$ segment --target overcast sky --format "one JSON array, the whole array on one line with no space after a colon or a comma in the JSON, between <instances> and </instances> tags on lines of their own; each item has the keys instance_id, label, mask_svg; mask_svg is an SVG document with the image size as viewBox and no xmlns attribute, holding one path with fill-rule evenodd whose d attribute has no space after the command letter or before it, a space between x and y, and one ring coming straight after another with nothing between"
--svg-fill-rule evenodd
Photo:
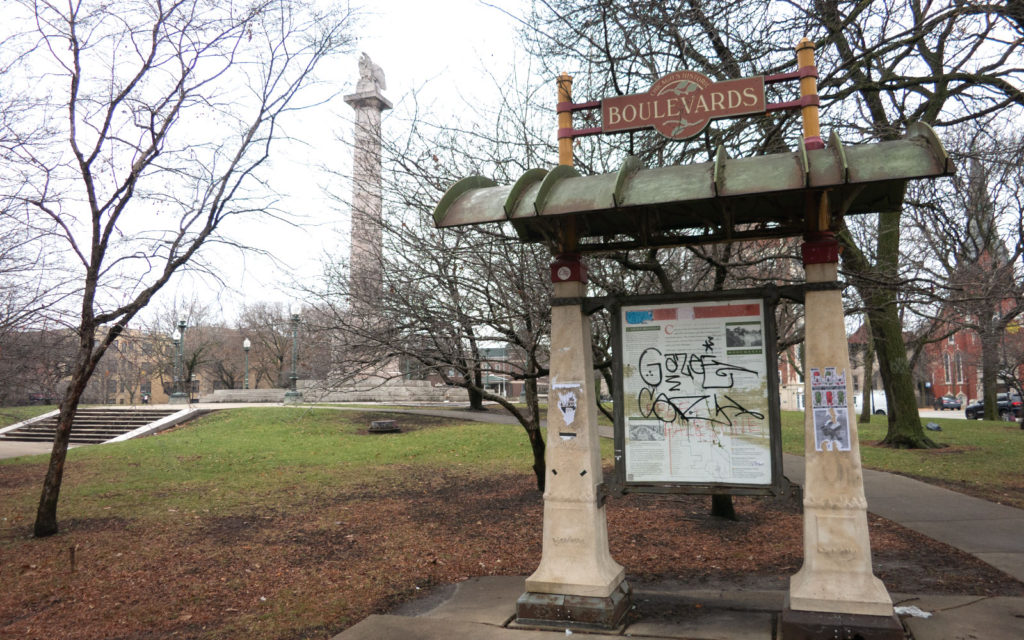
<instances>
[{"instance_id":1,"label":"overcast sky","mask_svg":"<svg viewBox=\"0 0 1024 640\"><path fill-rule=\"evenodd\" d=\"M268 258L216 248L213 257L232 291L222 292L190 276L183 276L168 293L186 299L194 296L205 302L219 301L229 323L240 305L264 300L287 302L294 301L286 286L292 275L308 282L317 277L323 252L340 252L347 255L348 212L323 197L322 187L329 181L331 189L348 199L352 188L315 170L314 164L324 163L340 169L347 175L351 156L351 109L338 97L331 106L303 115L302 121L290 124L289 134L317 141L312 147L293 144L277 146L272 157L275 178L282 176L277 188L289 190L286 208L300 221L300 229L280 223L245 223L237 220L223 231L246 243L268 251L294 270L290 275ZM474 0L446 0L437 3L420 0L385 0L374 3L365 13L357 33L358 42L352 55L338 58L336 65L320 68L320 76L344 94L353 92L358 76L358 57L364 51L385 71L387 89L383 92L399 112L413 90L418 91L420 103L429 102L434 113L443 114L449 108L455 115L462 102L460 95L471 95L476 87L493 92L493 84L481 81L484 67L502 77L515 57L515 22L500 11ZM399 136L397 118L389 122L385 113L384 135ZM518 1L501 3L511 9L522 4ZM474 98L485 101L494 98L484 95Z\"/></svg>"}]
</instances>

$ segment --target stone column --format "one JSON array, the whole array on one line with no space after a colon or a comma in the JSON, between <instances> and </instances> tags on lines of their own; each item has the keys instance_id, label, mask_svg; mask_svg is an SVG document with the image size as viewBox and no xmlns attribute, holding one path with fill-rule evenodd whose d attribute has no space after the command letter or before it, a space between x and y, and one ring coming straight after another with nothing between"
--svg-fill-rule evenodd
<instances>
[{"instance_id":1,"label":"stone column","mask_svg":"<svg viewBox=\"0 0 1024 640\"><path fill-rule=\"evenodd\" d=\"M608 628L616 626L628 608L630 601L628 585L624 582L624 570L609 554L603 490L603 482L592 359L590 320L576 304L557 304L552 308L551 353L548 400L546 464L542 558L538 569L526 581L526 592L517 602L517 619L519 623ZM560 256L552 265L555 298L580 298L586 295L584 266L576 254Z\"/></svg>"},{"instance_id":2,"label":"stone column","mask_svg":"<svg viewBox=\"0 0 1024 640\"><path fill-rule=\"evenodd\" d=\"M382 242L381 120L382 110L392 109L392 104L380 93L386 86L382 70L364 53L359 61L360 77L355 93L345 96L344 100L355 110L355 121L352 175L353 187L351 220L350 286L353 308L365 313L372 313L371 303L379 299L382 288L382 275L380 255Z\"/></svg>"},{"instance_id":3,"label":"stone column","mask_svg":"<svg viewBox=\"0 0 1024 640\"><path fill-rule=\"evenodd\" d=\"M873 575L858 436L851 398L850 366L841 295L837 282L838 244L831 232L807 233L802 249L808 287L805 300L806 361L805 366L805 424L804 565L791 579L787 605L781 618L782 640L856 637L850 633L861 633L873 639L903 639L902 627L894 614L891 598L882 582Z\"/></svg>"}]
</instances>

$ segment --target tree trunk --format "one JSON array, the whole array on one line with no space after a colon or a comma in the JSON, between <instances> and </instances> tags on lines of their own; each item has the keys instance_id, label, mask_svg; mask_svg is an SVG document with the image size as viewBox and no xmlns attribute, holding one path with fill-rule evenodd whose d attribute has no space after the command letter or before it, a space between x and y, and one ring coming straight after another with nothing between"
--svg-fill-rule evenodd
<instances>
[{"instance_id":1,"label":"tree trunk","mask_svg":"<svg viewBox=\"0 0 1024 640\"><path fill-rule=\"evenodd\" d=\"M873 370L875 361L874 340L870 330L870 320L866 320L865 326L868 330L865 336L864 371L864 377L862 383L862 408L858 422L864 424L869 423L872 412Z\"/></svg>"},{"instance_id":2,"label":"tree trunk","mask_svg":"<svg viewBox=\"0 0 1024 640\"><path fill-rule=\"evenodd\" d=\"M53 446L41 494L33 531L35 537L45 537L58 533L57 509L72 425L82 395L88 383L93 342L91 330L86 337L82 338L76 366L61 405Z\"/></svg>"},{"instance_id":3,"label":"tree trunk","mask_svg":"<svg viewBox=\"0 0 1024 640\"><path fill-rule=\"evenodd\" d=\"M77 404L72 409L70 399L66 399L61 405L57 428L49 463L42 490L33 531L34 536L40 538L58 533L57 509L66 457L69 443L71 426Z\"/></svg>"},{"instance_id":4,"label":"tree trunk","mask_svg":"<svg viewBox=\"0 0 1024 640\"><path fill-rule=\"evenodd\" d=\"M872 331L887 401L887 411L888 431L881 444L896 448L936 448L940 446L924 434L916 402L913 383L902 335L902 326L896 312L896 303L891 291L877 291L878 295L873 297L873 307L877 304L881 305L870 312Z\"/></svg>"},{"instance_id":5,"label":"tree trunk","mask_svg":"<svg viewBox=\"0 0 1024 640\"><path fill-rule=\"evenodd\" d=\"M715 517L719 517L731 520L738 520L734 507L731 494L712 494L711 515Z\"/></svg>"},{"instance_id":6,"label":"tree trunk","mask_svg":"<svg viewBox=\"0 0 1024 640\"><path fill-rule=\"evenodd\" d=\"M483 396L474 388L471 385L467 390L469 401L469 409L472 411L484 411L483 402Z\"/></svg>"},{"instance_id":7,"label":"tree trunk","mask_svg":"<svg viewBox=\"0 0 1024 640\"><path fill-rule=\"evenodd\" d=\"M529 426L525 425L533 457L533 468L536 478L538 491L543 492L545 488L546 474L546 466L545 453L546 445L543 439L540 426L539 403L538 399L536 378L528 378L524 385L526 404L531 417Z\"/></svg>"},{"instance_id":8,"label":"tree trunk","mask_svg":"<svg viewBox=\"0 0 1024 640\"><path fill-rule=\"evenodd\" d=\"M981 373L982 383L982 396L984 403L984 420L998 420L997 396L999 347L999 335L990 322L982 322L982 331L980 336L981 344L982 369Z\"/></svg>"},{"instance_id":9,"label":"tree trunk","mask_svg":"<svg viewBox=\"0 0 1024 640\"><path fill-rule=\"evenodd\" d=\"M854 275L857 288L867 307L870 327L887 402L888 431L881 444L897 448L935 448L939 446L925 435L916 404L913 382L902 334L902 328L893 284L898 272L900 223L901 211L878 213L877 263L871 266L841 221L838 236L844 250L840 253L845 268Z\"/></svg>"}]
</instances>

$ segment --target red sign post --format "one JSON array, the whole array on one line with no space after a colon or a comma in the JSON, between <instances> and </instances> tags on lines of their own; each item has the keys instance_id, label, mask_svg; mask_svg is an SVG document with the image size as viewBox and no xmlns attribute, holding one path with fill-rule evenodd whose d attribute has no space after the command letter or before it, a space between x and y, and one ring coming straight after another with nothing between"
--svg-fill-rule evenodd
<instances>
[{"instance_id":1,"label":"red sign post","mask_svg":"<svg viewBox=\"0 0 1024 640\"><path fill-rule=\"evenodd\" d=\"M611 97L584 103L572 103L572 78L566 74L559 76L559 124L560 164L573 165L571 140L578 137L652 128L669 139L682 140L698 135L712 119L746 116L790 109L801 109L803 122L804 144L807 149L823 149L818 120L819 97L816 84L817 70L814 64L814 44L805 38L797 46L798 70L766 76L758 76L714 82L702 73L686 70L672 72L656 80L646 93ZM797 80L800 84L800 99L786 102L766 103L765 85ZM576 111L601 109L602 125L581 129L572 128L572 113Z\"/></svg>"}]
</instances>

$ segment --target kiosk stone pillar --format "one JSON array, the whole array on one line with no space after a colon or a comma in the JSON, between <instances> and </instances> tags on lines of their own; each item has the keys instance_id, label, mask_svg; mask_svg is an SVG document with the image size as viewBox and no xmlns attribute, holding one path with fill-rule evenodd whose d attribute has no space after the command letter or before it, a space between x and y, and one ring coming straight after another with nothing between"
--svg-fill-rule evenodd
<instances>
[{"instance_id":1,"label":"kiosk stone pillar","mask_svg":"<svg viewBox=\"0 0 1024 640\"><path fill-rule=\"evenodd\" d=\"M801 640L861 637L875 639L902 639L904 635L885 586L873 574L858 437L851 397L850 365L841 295L837 282L838 245L831 231L806 233L802 250L808 288L805 299L806 362L805 367L805 414L804 565L791 579L787 604L780 621L783 640Z\"/></svg>"},{"instance_id":2,"label":"kiosk stone pillar","mask_svg":"<svg viewBox=\"0 0 1024 640\"><path fill-rule=\"evenodd\" d=\"M546 472L544 499L543 550L540 566L526 581L526 591L517 602L517 622L527 624L610 628L617 625L630 606L629 588L624 579L624 570L609 554L592 359L590 318L582 312L580 304L557 304L552 308L551 353L546 446ZM560 256L552 265L555 298L569 299L585 297L585 269L577 253Z\"/></svg>"}]
</instances>

